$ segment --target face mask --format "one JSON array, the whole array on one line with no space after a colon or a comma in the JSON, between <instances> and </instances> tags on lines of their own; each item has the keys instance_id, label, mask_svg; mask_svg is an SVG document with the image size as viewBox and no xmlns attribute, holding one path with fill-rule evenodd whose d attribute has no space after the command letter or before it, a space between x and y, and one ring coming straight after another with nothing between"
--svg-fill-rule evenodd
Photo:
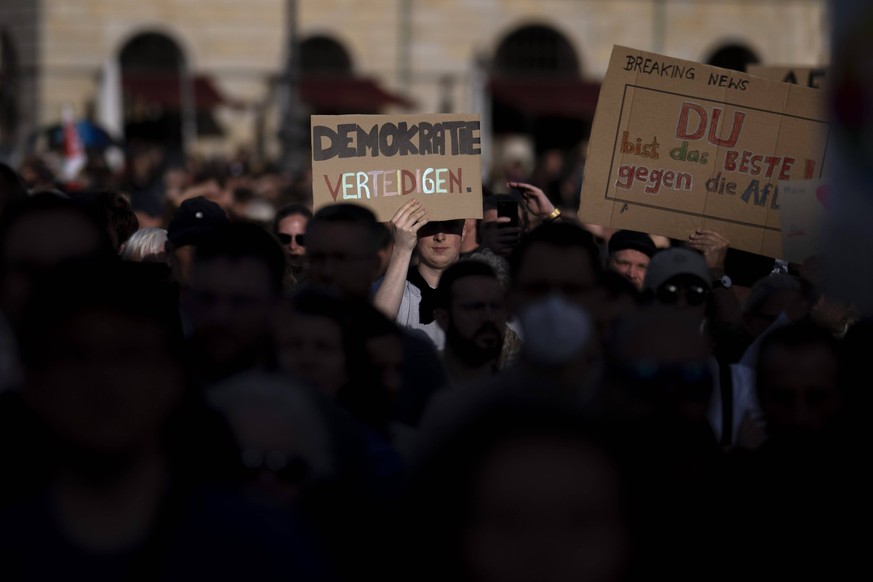
<instances>
[{"instance_id":1,"label":"face mask","mask_svg":"<svg viewBox=\"0 0 873 582\"><path fill-rule=\"evenodd\" d=\"M519 319L523 334L522 346L526 355L534 362L549 365L560 365L568 362L590 344L593 334L593 322L584 308L568 301L561 295L553 294L528 305L520 312Z\"/></svg>"}]
</instances>

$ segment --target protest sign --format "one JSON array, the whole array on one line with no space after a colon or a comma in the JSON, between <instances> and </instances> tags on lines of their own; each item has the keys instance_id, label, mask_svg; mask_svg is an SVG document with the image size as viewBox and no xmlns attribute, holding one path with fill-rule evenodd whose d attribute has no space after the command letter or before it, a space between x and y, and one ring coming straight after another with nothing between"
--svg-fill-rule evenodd
<instances>
[{"instance_id":1,"label":"protest sign","mask_svg":"<svg viewBox=\"0 0 873 582\"><path fill-rule=\"evenodd\" d=\"M790 66L785 66L754 64L750 64L745 68L748 74L772 81L783 82L819 89L823 89L827 73L826 67Z\"/></svg>"},{"instance_id":2,"label":"protest sign","mask_svg":"<svg viewBox=\"0 0 873 582\"><path fill-rule=\"evenodd\" d=\"M374 212L380 221L389 221L401 205L414 196L428 209L428 220L443 220L482 217L482 178L480 152L480 120L478 114L426 114L422 115L365 115L311 116L313 206L316 211L323 206L340 202L361 204Z\"/></svg>"},{"instance_id":3,"label":"protest sign","mask_svg":"<svg viewBox=\"0 0 873 582\"><path fill-rule=\"evenodd\" d=\"M825 180L793 180L780 182L780 213L783 257L786 261L801 264L809 258L821 255L823 250L824 220L827 212L829 185Z\"/></svg>"},{"instance_id":4,"label":"protest sign","mask_svg":"<svg viewBox=\"0 0 873 582\"><path fill-rule=\"evenodd\" d=\"M642 231L683 240L696 228L714 229L728 238L733 248L781 259L778 181L822 178L829 136L823 91L786 83L773 82L737 72L624 47L615 46L603 84L590 137L578 216L583 223Z\"/></svg>"}]
</instances>

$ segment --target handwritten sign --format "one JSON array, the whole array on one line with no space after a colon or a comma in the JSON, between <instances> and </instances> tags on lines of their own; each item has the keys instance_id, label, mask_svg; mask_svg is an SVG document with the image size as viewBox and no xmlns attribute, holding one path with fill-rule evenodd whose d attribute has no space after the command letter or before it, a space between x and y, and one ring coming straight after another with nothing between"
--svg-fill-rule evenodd
<instances>
[{"instance_id":1,"label":"handwritten sign","mask_svg":"<svg viewBox=\"0 0 873 582\"><path fill-rule=\"evenodd\" d=\"M751 64L746 67L747 73L767 80L773 81L784 82L819 89L824 89L827 72L827 67L789 66L763 65L758 64Z\"/></svg>"},{"instance_id":2,"label":"handwritten sign","mask_svg":"<svg viewBox=\"0 0 873 582\"><path fill-rule=\"evenodd\" d=\"M779 181L822 178L829 137L829 127L823 91L761 79L746 74L619 46L615 46L600 94L590 139L578 216L583 223L642 231L684 240L696 227L720 231L737 249L777 258L782 256L779 210Z\"/></svg>"},{"instance_id":3,"label":"handwritten sign","mask_svg":"<svg viewBox=\"0 0 873 582\"><path fill-rule=\"evenodd\" d=\"M781 195L780 211L782 236L783 258L787 261L800 264L808 258L823 254L824 219L828 211L829 184L823 180L799 180L797 181L784 181L779 184Z\"/></svg>"},{"instance_id":4,"label":"handwritten sign","mask_svg":"<svg viewBox=\"0 0 873 582\"><path fill-rule=\"evenodd\" d=\"M432 115L363 115L311 116L313 209L339 202L361 204L372 210L380 221L389 221L400 206L415 196L427 208L430 221L482 217L482 196L479 116L475 114Z\"/></svg>"}]
</instances>

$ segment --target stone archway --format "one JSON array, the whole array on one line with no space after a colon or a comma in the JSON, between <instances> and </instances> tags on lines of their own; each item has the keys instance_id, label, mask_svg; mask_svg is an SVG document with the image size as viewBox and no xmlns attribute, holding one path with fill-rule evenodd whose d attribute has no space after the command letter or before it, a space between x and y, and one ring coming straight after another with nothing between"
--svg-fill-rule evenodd
<instances>
[{"instance_id":1,"label":"stone archway","mask_svg":"<svg viewBox=\"0 0 873 582\"><path fill-rule=\"evenodd\" d=\"M185 103L186 59L180 45L167 35L157 32L143 32L129 39L120 50L119 59L123 90L123 122L126 141L131 145L159 143L171 149L182 149L185 141L184 112L179 105ZM149 99L143 88L155 89L163 84L179 94L171 96L169 102L175 101L175 106L164 100Z\"/></svg>"}]
</instances>

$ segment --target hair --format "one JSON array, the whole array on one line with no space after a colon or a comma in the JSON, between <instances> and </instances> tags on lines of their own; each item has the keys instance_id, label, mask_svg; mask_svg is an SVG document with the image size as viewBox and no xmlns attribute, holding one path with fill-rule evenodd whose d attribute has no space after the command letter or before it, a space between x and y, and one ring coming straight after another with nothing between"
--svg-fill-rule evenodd
<instances>
[{"instance_id":1,"label":"hair","mask_svg":"<svg viewBox=\"0 0 873 582\"><path fill-rule=\"evenodd\" d=\"M278 232L280 222L284 219L290 216L299 215L304 216L307 220L311 220L313 218L313 214L309 207L303 204L295 203L291 203L283 206L276 212L273 223L273 231Z\"/></svg>"},{"instance_id":2,"label":"hair","mask_svg":"<svg viewBox=\"0 0 873 582\"><path fill-rule=\"evenodd\" d=\"M139 227L138 220L127 196L115 191L105 190L89 191L73 194L74 198L82 199L85 203L92 204L103 228L107 231L116 249L126 242Z\"/></svg>"},{"instance_id":3,"label":"hair","mask_svg":"<svg viewBox=\"0 0 873 582\"><path fill-rule=\"evenodd\" d=\"M568 223L554 222L539 225L527 234L523 235L519 243L513 250L509 257L510 275L511 281L516 281L526 255L532 246L538 243L543 243L563 248L579 247L589 256L591 268L595 273L597 280L601 279L604 268L599 247L591 233L579 226Z\"/></svg>"},{"instance_id":4,"label":"hair","mask_svg":"<svg viewBox=\"0 0 873 582\"><path fill-rule=\"evenodd\" d=\"M802 286L800 278L794 275L778 273L766 276L756 281L742 305L741 310L743 314L753 314L758 312L772 295L782 290L789 290L802 293Z\"/></svg>"},{"instance_id":5,"label":"hair","mask_svg":"<svg viewBox=\"0 0 873 582\"><path fill-rule=\"evenodd\" d=\"M198 245L194 262L202 262L219 258L224 258L236 260L251 258L262 262L268 270L272 287L277 294L281 294L287 267L287 260L285 252L276 238L262 227L252 223L241 222L218 226L209 232Z\"/></svg>"},{"instance_id":6,"label":"hair","mask_svg":"<svg viewBox=\"0 0 873 582\"><path fill-rule=\"evenodd\" d=\"M307 226L307 232L315 226L322 223L343 224L351 224L358 225L365 229L367 236L368 250L375 254L380 248L380 242L384 236L381 226L373 212L362 206L350 203L340 203L321 207L313 216Z\"/></svg>"},{"instance_id":7,"label":"hair","mask_svg":"<svg viewBox=\"0 0 873 582\"><path fill-rule=\"evenodd\" d=\"M825 328L808 319L803 319L785 324L764 334L759 344L756 362L756 376L759 381L763 376L761 364L775 348L782 347L793 349L806 347L819 346L827 348L837 359L839 352L840 340L834 337L832 333ZM761 385L758 380L755 385Z\"/></svg>"},{"instance_id":8,"label":"hair","mask_svg":"<svg viewBox=\"0 0 873 582\"><path fill-rule=\"evenodd\" d=\"M167 232L165 229L156 227L146 227L138 230L132 234L125 245L121 258L126 261L142 261L153 255L160 255L165 252L165 246L167 239Z\"/></svg>"},{"instance_id":9,"label":"hair","mask_svg":"<svg viewBox=\"0 0 873 582\"><path fill-rule=\"evenodd\" d=\"M490 248L484 247L480 247L461 260L470 260L482 262L490 266L494 271L501 285L505 290L509 288L510 284L509 267L508 260L504 257L495 253Z\"/></svg>"},{"instance_id":10,"label":"hair","mask_svg":"<svg viewBox=\"0 0 873 582\"><path fill-rule=\"evenodd\" d=\"M617 478L623 519L633 537L636 533L636 503L637 489L632 477L635 473L632 457L625 453L619 435L607 424L583 415L576 409L543 399L512 399L506 398L471 415L455 428L419 452L411 466L406 495L403 499L402 523L416 533L400 540L405 546L400 555L409 558L409 567L426 562L433 566L418 572L420 580L445 580L458 578L464 571L461 540L475 510L475 485L485 463L506 445L529 439L544 439L546 446L553 442L567 442L591 447L603 455Z\"/></svg>"},{"instance_id":11,"label":"hair","mask_svg":"<svg viewBox=\"0 0 873 582\"><path fill-rule=\"evenodd\" d=\"M445 270L441 276L435 293L434 302L434 308L448 309L451 303L452 288L457 281L466 277L475 276L486 277L494 279L499 282L497 275L490 265L483 261L467 259L463 259L454 263Z\"/></svg>"},{"instance_id":12,"label":"hair","mask_svg":"<svg viewBox=\"0 0 873 582\"><path fill-rule=\"evenodd\" d=\"M8 203L0 217L0 250L5 246L7 237L10 231L16 223L28 217L54 212L65 212L79 217L94 227L95 233L99 240L98 247L94 250L94 255L104 259L117 255L117 249L112 243L107 230L103 228L100 217L92 206L71 198L62 192L51 190L40 190L26 197L13 200Z\"/></svg>"},{"instance_id":13,"label":"hair","mask_svg":"<svg viewBox=\"0 0 873 582\"><path fill-rule=\"evenodd\" d=\"M92 257L65 259L38 275L32 293L25 306L19 337L22 361L31 366L39 366L42 358L51 356L45 351L46 339L52 337L66 321L88 309L121 314L126 317L158 325L166 336L167 351L180 358L183 345L182 327L175 296L171 289L121 261L106 262ZM62 285L63 293L57 293Z\"/></svg>"}]
</instances>

